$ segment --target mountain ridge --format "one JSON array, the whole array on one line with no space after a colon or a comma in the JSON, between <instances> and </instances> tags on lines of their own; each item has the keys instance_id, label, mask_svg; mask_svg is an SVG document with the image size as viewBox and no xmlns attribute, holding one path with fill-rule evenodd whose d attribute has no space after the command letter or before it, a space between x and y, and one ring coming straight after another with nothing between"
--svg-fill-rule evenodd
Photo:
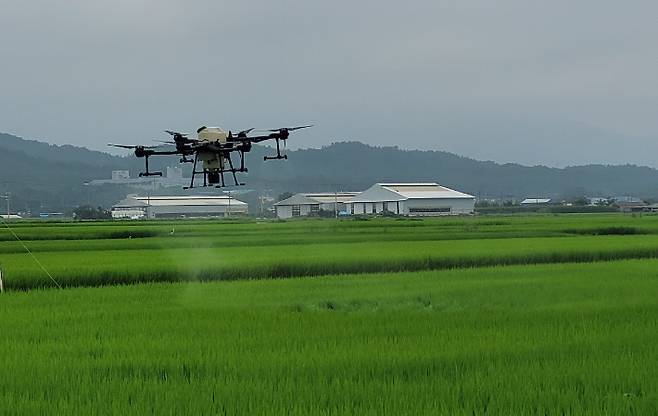
<instances>
[{"instance_id":1,"label":"mountain ridge","mask_svg":"<svg viewBox=\"0 0 658 416\"><path fill-rule=\"evenodd\" d=\"M283 192L343 191L360 191L377 182L399 182L432 181L482 198L519 199L526 197L561 197L631 195L647 198L658 198L658 170L646 166L594 164L562 168L482 161L443 151L401 149L395 146L373 146L354 141L334 142L319 149L300 149L288 152L288 161L263 162L263 156L272 153L272 148L256 145L247 157L248 174L241 177L247 188L271 194ZM124 187L112 185L91 188L83 184L92 179L108 178L112 170L131 170L131 177L143 169L143 160L130 156L118 156L70 145L55 145L0 133L0 193L11 192L14 206L34 211L66 210L82 204L110 206L131 190ZM177 165L177 158L153 158L153 169L162 169L168 165ZM185 171L189 173L189 166L184 166Z\"/></svg>"}]
</instances>

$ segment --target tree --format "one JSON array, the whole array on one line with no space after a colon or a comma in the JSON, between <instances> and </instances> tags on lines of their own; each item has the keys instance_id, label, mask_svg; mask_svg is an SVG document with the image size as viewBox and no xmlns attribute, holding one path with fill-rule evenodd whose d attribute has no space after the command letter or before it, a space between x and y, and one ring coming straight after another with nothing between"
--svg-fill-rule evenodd
<instances>
[{"instance_id":1,"label":"tree","mask_svg":"<svg viewBox=\"0 0 658 416\"><path fill-rule=\"evenodd\" d=\"M86 220L87 219L110 219L112 218L110 210L106 210L101 207L95 208L89 205L84 205L76 208L73 212L73 217L76 219Z\"/></svg>"}]
</instances>

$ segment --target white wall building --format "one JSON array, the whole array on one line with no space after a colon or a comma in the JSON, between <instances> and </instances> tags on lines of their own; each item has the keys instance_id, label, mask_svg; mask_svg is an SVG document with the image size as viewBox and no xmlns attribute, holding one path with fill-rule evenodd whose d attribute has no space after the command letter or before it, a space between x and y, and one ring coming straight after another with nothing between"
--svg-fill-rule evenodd
<instances>
[{"instance_id":1,"label":"white wall building","mask_svg":"<svg viewBox=\"0 0 658 416\"><path fill-rule=\"evenodd\" d=\"M347 213L346 203L359 193L357 192L339 192L335 193L298 193L289 198L274 204L276 211L277 217L282 219L302 216L317 215L320 210L331 212L336 212L336 208L339 213Z\"/></svg>"},{"instance_id":2,"label":"white wall building","mask_svg":"<svg viewBox=\"0 0 658 416\"><path fill-rule=\"evenodd\" d=\"M353 214L377 214L385 211L395 214L413 216L430 216L470 214L474 212L475 197L440 185L436 183L378 183L356 196L346 204L348 213Z\"/></svg>"},{"instance_id":3,"label":"white wall building","mask_svg":"<svg viewBox=\"0 0 658 416\"><path fill-rule=\"evenodd\" d=\"M18 215L14 214L0 214L0 218L5 219L22 219L22 217Z\"/></svg>"},{"instance_id":4,"label":"white wall building","mask_svg":"<svg viewBox=\"0 0 658 416\"><path fill-rule=\"evenodd\" d=\"M116 219L123 218L134 219L151 218L216 217L228 217L232 215L246 215L248 211L248 204L227 195L217 196L129 196L112 207L112 217Z\"/></svg>"},{"instance_id":5,"label":"white wall building","mask_svg":"<svg viewBox=\"0 0 658 416\"><path fill-rule=\"evenodd\" d=\"M113 170L111 174L111 180L114 181L119 181L126 180L130 179L129 171L127 170Z\"/></svg>"}]
</instances>

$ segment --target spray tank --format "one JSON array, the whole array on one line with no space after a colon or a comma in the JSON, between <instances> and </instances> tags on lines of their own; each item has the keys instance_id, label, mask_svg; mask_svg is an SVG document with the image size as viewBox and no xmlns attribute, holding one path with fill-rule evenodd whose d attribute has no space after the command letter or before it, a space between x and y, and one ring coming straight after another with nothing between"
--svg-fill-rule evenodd
<instances>
[{"instance_id":1,"label":"spray tank","mask_svg":"<svg viewBox=\"0 0 658 416\"><path fill-rule=\"evenodd\" d=\"M225 170L228 162L224 155L216 152L208 152L200 151L198 155L203 165L203 169L207 172L208 182L210 185L220 183L220 172ZM228 133L219 127L209 127L203 126L197 130L198 138L199 142L213 143L217 143L220 145L225 145L227 141Z\"/></svg>"}]
</instances>

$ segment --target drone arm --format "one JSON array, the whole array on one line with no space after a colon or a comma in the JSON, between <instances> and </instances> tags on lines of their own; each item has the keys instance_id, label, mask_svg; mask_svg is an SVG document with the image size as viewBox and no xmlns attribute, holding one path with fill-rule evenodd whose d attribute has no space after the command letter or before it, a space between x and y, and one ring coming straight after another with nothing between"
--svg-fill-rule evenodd
<instances>
[{"instance_id":1,"label":"drone arm","mask_svg":"<svg viewBox=\"0 0 658 416\"><path fill-rule=\"evenodd\" d=\"M137 157L145 157L145 172L142 172L138 175L141 177L158 176L162 176L164 174L161 172L151 172L149 169L149 157L156 155L156 156L161 155L175 155L180 153L177 151L157 151L148 149L138 148L134 150Z\"/></svg>"},{"instance_id":2,"label":"drone arm","mask_svg":"<svg viewBox=\"0 0 658 416\"><path fill-rule=\"evenodd\" d=\"M282 138L280 134L278 133L271 133L273 134L265 135L248 137L244 138L236 137L233 138L234 141L242 142L246 142L259 143L268 140L276 139L280 139Z\"/></svg>"}]
</instances>

